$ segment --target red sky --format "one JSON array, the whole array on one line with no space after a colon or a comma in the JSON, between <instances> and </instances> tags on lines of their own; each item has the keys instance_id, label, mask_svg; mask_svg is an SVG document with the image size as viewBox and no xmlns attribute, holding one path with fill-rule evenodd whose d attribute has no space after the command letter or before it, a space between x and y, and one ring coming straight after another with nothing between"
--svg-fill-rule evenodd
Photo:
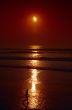
<instances>
[{"instance_id":1,"label":"red sky","mask_svg":"<svg viewBox=\"0 0 72 110\"><path fill-rule=\"evenodd\" d=\"M8 2L0 3L0 48L6 48L6 47L10 48L15 47L20 48L25 46L23 45L33 44L35 45L40 44L45 45L49 48L72 48L72 10L71 3L67 2L46 2L38 1L31 2L31 1L29 2ZM36 15L38 16L40 21L38 21L35 25L30 22L29 19L32 15Z\"/></svg>"}]
</instances>

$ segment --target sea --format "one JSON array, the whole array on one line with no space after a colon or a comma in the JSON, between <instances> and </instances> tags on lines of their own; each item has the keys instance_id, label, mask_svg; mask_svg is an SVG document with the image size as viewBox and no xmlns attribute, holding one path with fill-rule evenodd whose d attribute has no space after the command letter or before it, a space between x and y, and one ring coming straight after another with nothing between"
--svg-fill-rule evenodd
<instances>
[{"instance_id":1,"label":"sea","mask_svg":"<svg viewBox=\"0 0 72 110\"><path fill-rule=\"evenodd\" d=\"M0 110L72 110L72 49L48 48L47 47L31 45L31 46L26 47L22 48L4 48L0 49Z\"/></svg>"}]
</instances>

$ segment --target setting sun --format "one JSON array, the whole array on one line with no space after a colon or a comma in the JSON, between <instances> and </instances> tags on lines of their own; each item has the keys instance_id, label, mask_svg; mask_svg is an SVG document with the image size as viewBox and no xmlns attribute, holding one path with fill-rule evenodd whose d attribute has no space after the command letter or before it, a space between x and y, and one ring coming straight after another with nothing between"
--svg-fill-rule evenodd
<instances>
[{"instance_id":1,"label":"setting sun","mask_svg":"<svg viewBox=\"0 0 72 110\"><path fill-rule=\"evenodd\" d=\"M37 22L37 17L35 16L33 16L33 21L36 22Z\"/></svg>"}]
</instances>

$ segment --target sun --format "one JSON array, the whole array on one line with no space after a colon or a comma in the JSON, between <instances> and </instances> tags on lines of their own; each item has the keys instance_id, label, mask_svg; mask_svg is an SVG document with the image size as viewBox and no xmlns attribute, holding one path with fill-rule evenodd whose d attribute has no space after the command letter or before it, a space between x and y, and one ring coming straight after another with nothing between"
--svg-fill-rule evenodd
<instances>
[{"instance_id":1,"label":"sun","mask_svg":"<svg viewBox=\"0 0 72 110\"><path fill-rule=\"evenodd\" d=\"M33 21L36 22L37 22L37 17L35 16L33 16Z\"/></svg>"}]
</instances>

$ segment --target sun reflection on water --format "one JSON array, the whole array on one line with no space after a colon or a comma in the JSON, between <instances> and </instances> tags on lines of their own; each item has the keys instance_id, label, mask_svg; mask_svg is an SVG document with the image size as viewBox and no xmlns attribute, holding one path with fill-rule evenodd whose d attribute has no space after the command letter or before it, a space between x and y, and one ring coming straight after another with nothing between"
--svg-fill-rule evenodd
<instances>
[{"instance_id":1,"label":"sun reflection on water","mask_svg":"<svg viewBox=\"0 0 72 110\"><path fill-rule=\"evenodd\" d=\"M33 49L41 49L43 47L40 45L31 45L30 48Z\"/></svg>"},{"instance_id":2,"label":"sun reflection on water","mask_svg":"<svg viewBox=\"0 0 72 110\"><path fill-rule=\"evenodd\" d=\"M33 53L32 57L36 58L37 57L40 55L37 53Z\"/></svg>"},{"instance_id":3,"label":"sun reflection on water","mask_svg":"<svg viewBox=\"0 0 72 110\"><path fill-rule=\"evenodd\" d=\"M39 61L35 59L32 60L30 60L30 64L35 67L35 66L38 66L39 65ZM38 58L41 55L39 53L37 53L38 51L35 52L35 53L32 53L32 55L31 56L32 58ZM33 70L34 75L36 70ZM33 51L34 52L34 51Z\"/></svg>"},{"instance_id":4,"label":"sun reflection on water","mask_svg":"<svg viewBox=\"0 0 72 110\"><path fill-rule=\"evenodd\" d=\"M31 62L32 66L37 66L38 65L38 61L36 60L32 60Z\"/></svg>"}]
</instances>

